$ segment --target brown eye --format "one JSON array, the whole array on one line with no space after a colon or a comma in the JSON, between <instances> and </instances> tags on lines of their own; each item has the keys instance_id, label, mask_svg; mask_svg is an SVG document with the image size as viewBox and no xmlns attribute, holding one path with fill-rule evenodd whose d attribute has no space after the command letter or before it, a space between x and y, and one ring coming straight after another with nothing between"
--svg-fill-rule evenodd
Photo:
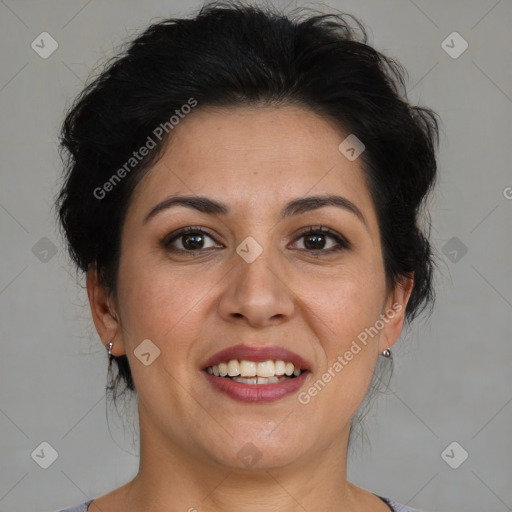
<instances>
[{"instance_id":1,"label":"brown eye","mask_svg":"<svg viewBox=\"0 0 512 512\"><path fill-rule=\"evenodd\" d=\"M304 248L300 248L300 250L305 250L311 252L324 252L328 253L350 248L350 244L346 239L327 228L320 227L314 228L310 228L305 232L300 235L299 239L303 239ZM335 242L333 243L335 244L327 242L328 238Z\"/></svg>"},{"instance_id":2,"label":"brown eye","mask_svg":"<svg viewBox=\"0 0 512 512\"><path fill-rule=\"evenodd\" d=\"M207 239L214 241L213 237L209 233L198 227L187 227L176 231L166 236L161 243L164 248L169 251L187 253L203 252L208 249L221 248L222 246L214 245L206 246ZM303 247L298 249L316 255L335 252L342 250L351 248L350 243L342 236L326 228L321 226L310 228L301 234L298 239L303 241Z\"/></svg>"},{"instance_id":3,"label":"brown eye","mask_svg":"<svg viewBox=\"0 0 512 512\"><path fill-rule=\"evenodd\" d=\"M162 245L168 250L173 251L190 252L199 251L205 249L210 249L216 246L205 246L206 239L214 240L211 236L202 229L195 227L187 227L172 233L164 238ZM176 241L181 247L176 247Z\"/></svg>"}]
</instances>

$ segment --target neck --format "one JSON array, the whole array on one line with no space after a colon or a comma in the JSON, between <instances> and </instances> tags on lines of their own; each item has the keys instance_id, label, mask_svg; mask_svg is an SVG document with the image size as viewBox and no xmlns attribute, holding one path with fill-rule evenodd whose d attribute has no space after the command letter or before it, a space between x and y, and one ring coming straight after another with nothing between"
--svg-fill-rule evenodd
<instances>
[{"instance_id":1,"label":"neck","mask_svg":"<svg viewBox=\"0 0 512 512\"><path fill-rule=\"evenodd\" d=\"M124 487L125 495L123 511L144 510L148 512L167 510L179 510L193 512L233 512L241 510L248 512L267 510L271 511L302 512L306 510L318 510L318 504L322 503L322 509L342 512L360 510L357 504L360 497L359 489L347 481L346 463L349 429L323 451L314 450L314 454L307 454L284 467L275 467L242 469L222 466L203 455L195 458L186 450L173 443L152 425L141 418L140 462L139 471L135 478Z\"/></svg>"}]
</instances>

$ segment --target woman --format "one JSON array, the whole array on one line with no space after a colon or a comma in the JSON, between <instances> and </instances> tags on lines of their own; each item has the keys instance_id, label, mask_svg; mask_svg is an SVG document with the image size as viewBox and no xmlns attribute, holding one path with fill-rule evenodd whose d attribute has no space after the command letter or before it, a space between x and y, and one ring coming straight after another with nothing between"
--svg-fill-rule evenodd
<instances>
[{"instance_id":1,"label":"woman","mask_svg":"<svg viewBox=\"0 0 512 512\"><path fill-rule=\"evenodd\" d=\"M356 19L351 27L347 16L319 15L292 19L270 10L230 3L211 3L192 19L169 19L150 26L82 92L65 119L61 145L68 155L65 181L58 199L59 216L73 261L86 273L87 290L96 329L119 373L110 387L116 393L120 382L137 394L140 430L140 467L133 481L66 511L112 512L273 510L286 511L414 511L405 505L356 486L347 480L347 449L357 411L382 370L390 369L392 348L404 325L433 303L431 246L419 223L420 210L435 182L438 124L433 111L406 102L401 66L367 45L365 29Z\"/></svg>"}]
</instances>

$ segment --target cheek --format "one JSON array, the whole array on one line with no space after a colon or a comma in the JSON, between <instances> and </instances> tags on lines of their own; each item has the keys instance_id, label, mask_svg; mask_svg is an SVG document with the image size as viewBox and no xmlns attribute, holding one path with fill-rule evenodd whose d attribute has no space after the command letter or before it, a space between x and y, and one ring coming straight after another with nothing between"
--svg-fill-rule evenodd
<instances>
[{"instance_id":1,"label":"cheek","mask_svg":"<svg viewBox=\"0 0 512 512\"><path fill-rule=\"evenodd\" d=\"M309 296L308 304L311 310L309 314L309 322L314 322L314 334L318 341L319 367L317 373L299 397L300 404L306 404L310 414L334 434L337 427L355 414L365 396L372 377L378 355L378 336L368 336L367 331L379 318L382 302L381 283L359 278L350 279L346 274L344 279L326 285L323 290Z\"/></svg>"},{"instance_id":2,"label":"cheek","mask_svg":"<svg viewBox=\"0 0 512 512\"><path fill-rule=\"evenodd\" d=\"M309 289L306 307L311 309L309 316L311 322L315 322L315 336L318 340L319 345L317 353L322 354L319 364L319 372L303 400L312 400L311 408L319 415L328 403L336 405L329 414L343 419L353 414L363 399L369 386L378 355L378 337L367 333L379 318L385 292L385 277L377 272L346 271L329 280L312 280Z\"/></svg>"},{"instance_id":3,"label":"cheek","mask_svg":"<svg viewBox=\"0 0 512 512\"><path fill-rule=\"evenodd\" d=\"M202 299L212 286L197 277L193 279L186 275L161 264L146 265L137 265L137 258L127 259L119 268L119 287L121 300L121 314L123 329L123 340L137 390L142 401L147 404L152 403L151 409L157 409L162 400L169 400L174 408L184 416L187 412L181 408L185 402L193 410L192 404L188 404L187 393L183 394L175 379L184 382L191 376L186 364L195 341L199 337L202 323L198 317L198 313L204 306ZM138 346L148 338L160 351L154 361L146 366L139 361L136 354ZM158 394L154 394L154 389L166 389L166 398Z\"/></svg>"},{"instance_id":4,"label":"cheek","mask_svg":"<svg viewBox=\"0 0 512 512\"><path fill-rule=\"evenodd\" d=\"M196 318L198 311L204 308L204 299L208 291L214 288L216 281L209 272L199 274L191 269L175 269L164 263L152 263L149 256L127 258L120 263L119 276L119 294L123 299L121 310L124 330L128 337L127 344L132 345L146 338L152 339L162 349L172 341L174 350L195 335L200 325Z\"/></svg>"},{"instance_id":5,"label":"cheek","mask_svg":"<svg viewBox=\"0 0 512 512\"><path fill-rule=\"evenodd\" d=\"M348 265L328 276L309 275L301 278L302 283L296 282L297 289L301 290L301 297L306 309L310 309L325 328L325 339L330 340L336 347L356 336L363 330L378 319L385 296L385 284L384 275L368 267L348 266Z\"/></svg>"}]
</instances>

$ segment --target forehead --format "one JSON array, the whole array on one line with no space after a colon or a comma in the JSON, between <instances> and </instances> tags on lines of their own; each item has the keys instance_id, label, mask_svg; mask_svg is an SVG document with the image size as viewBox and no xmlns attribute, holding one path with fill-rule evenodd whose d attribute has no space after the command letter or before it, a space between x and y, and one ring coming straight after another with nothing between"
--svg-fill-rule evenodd
<instances>
[{"instance_id":1,"label":"forehead","mask_svg":"<svg viewBox=\"0 0 512 512\"><path fill-rule=\"evenodd\" d=\"M160 159L139 184L132 200L132 208L142 215L154 204L174 194L207 196L229 204L237 214L246 213L250 209L261 217L265 213L277 212L283 204L291 199L312 195L338 193L353 202L371 218L375 214L359 159L350 161L337 148L348 135L332 123L313 112L296 106L276 107L198 108L174 127L169 141Z\"/></svg>"}]
</instances>

